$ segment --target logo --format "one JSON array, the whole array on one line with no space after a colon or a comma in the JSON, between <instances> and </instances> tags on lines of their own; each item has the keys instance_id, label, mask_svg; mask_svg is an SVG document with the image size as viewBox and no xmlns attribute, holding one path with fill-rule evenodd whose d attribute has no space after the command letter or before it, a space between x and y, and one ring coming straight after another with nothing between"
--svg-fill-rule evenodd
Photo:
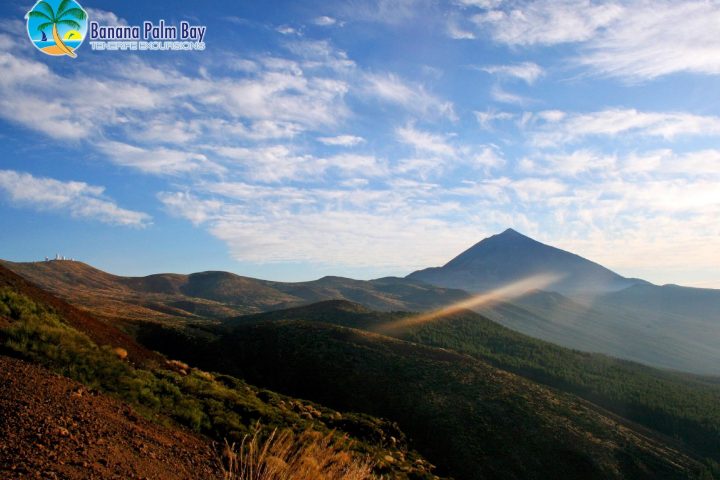
<instances>
[{"instance_id":1,"label":"logo","mask_svg":"<svg viewBox=\"0 0 720 480\"><path fill-rule=\"evenodd\" d=\"M38 50L52 56L69 56L76 59L75 50L81 45L86 36L88 24L86 12L76 0L41 0L36 3L26 16L27 22L27 31L30 39Z\"/></svg>"}]
</instances>

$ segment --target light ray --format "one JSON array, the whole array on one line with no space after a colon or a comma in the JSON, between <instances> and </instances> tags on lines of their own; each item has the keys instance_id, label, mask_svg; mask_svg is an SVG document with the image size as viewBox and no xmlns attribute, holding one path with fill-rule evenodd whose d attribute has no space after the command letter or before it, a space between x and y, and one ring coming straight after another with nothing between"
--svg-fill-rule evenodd
<instances>
[{"instance_id":1,"label":"light ray","mask_svg":"<svg viewBox=\"0 0 720 480\"><path fill-rule=\"evenodd\" d=\"M387 333L440 319L464 310L469 310L496 302L510 300L524 295L531 291L545 289L562 279L565 275L555 274L539 274L513 282L488 292L479 294L434 311L408 317L379 326L376 331Z\"/></svg>"}]
</instances>

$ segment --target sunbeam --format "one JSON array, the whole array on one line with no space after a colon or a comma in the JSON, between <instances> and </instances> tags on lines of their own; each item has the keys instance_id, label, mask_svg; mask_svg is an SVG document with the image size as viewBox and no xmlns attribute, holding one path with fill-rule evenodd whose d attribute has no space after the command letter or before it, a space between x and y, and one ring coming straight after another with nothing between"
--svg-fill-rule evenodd
<instances>
[{"instance_id":1,"label":"sunbeam","mask_svg":"<svg viewBox=\"0 0 720 480\"><path fill-rule=\"evenodd\" d=\"M472 309L495 302L513 299L522 296L530 291L544 289L561 280L565 276L558 274L537 274L508 284L493 290L479 294L434 311L408 317L381 325L375 330L385 333L396 331L408 327L433 321L464 310Z\"/></svg>"}]
</instances>

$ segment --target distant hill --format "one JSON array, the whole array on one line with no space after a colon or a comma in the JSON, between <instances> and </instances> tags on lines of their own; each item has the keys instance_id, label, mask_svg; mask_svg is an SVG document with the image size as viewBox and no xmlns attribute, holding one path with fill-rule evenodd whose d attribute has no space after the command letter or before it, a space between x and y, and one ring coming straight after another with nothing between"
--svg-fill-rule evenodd
<instances>
[{"instance_id":1,"label":"distant hill","mask_svg":"<svg viewBox=\"0 0 720 480\"><path fill-rule=\"evenodd\" d=\"M48 290L104 318L119 318L135 320L157 319L222 318L306 304L324 300L341 299L357 302L377 310L424 310L436 308L467 298L468 294L463 291L432 286L418 281L389 277L368 281L329 276L313 281L290 283L261 280L218 271L201 272L188 275L174 274L157 274L144 277L121 277L104 272L84 263L72 261L57 261L20 263L0 261L0 264Z\"/></svg>"},{"instance_id":2,"label":"distant hill","mask_svg":"<svg viewBox=\"0 0 720 480\"><path fill-rule=\"evenodd\" d=\"M600 266L569 253L546 246L512 230L483 241L471 250L470 259L483 252L501 251L508 258L515 273L496 277L491 289L539 273L542 265L580 265L575 270L583 273L583 278L562 275L562 268L555 266L554 274L574 279L574 286L597 279L603 287L590 293L590 286L566 292L532 290L510 299L500 299L474 307L478 312L516 331L567 347L607 354L657 367L711 375L720 375L720 301L720 290L653 285L641 280L625 279ZM348 300L378 311L428 311L456 304L472 296L464 290L432 285L416 278L420 274L413 274L407 279L390 277L367 281L331 276L312 281L291 283L261 280L225 272L213 271L190 274L159 274L142 277L123 277L110 274L80 262L64 261L17 263L0 261L2 265L96 316L123 325L150 320L173 323L191 321L217 321L238 316L305 305L326 300ZM530 267L523 269L517 260L524 258ZM615 288L628 283L629 287L608 292L611 284ZM525 253L512 255L511 245ZM553 291L562 283L542 287Z\"/></svg>"},{"instance_id":3,"label":"distant hill","mask_svg":"<svg viewBox=\"0 0 720 480\"><path fill-rule=\"evenodd\" d=\"M625 278L598 264L566 251L539 242L512 229L508 229L500 234L486 238L454 258L442 267L429 268L411 273L406 278L425 282L433 285L461 289L472 292L489 291L523 279L538 275L555 275L559 279L545 289L565 293L607 292L620 290L639 283L647 283L641 280Z\"/></svg>"}]
</instances>

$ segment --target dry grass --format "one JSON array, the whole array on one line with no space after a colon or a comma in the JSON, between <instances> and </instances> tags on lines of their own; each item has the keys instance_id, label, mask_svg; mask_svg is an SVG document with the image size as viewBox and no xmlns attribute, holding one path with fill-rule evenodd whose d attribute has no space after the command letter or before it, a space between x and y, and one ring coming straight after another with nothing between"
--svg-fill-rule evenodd
<instances>
[{"instance_id":1,"label":"dry grass","mask_svg":"<svg viewBox=\"0 0 720 480\"><path fill-rule=\"evenodd\" d=\"M225 442L223 454L223 468L225 480L362 480L375 478L372 474L373 464L366 459L358 459L340 446L332 433L324 434L310 429L298 435L288 430L282 431L274 430L269 437L262 439L258 428L252 435L247 435L239 446Z\"/></svg>"}]
</instances>

